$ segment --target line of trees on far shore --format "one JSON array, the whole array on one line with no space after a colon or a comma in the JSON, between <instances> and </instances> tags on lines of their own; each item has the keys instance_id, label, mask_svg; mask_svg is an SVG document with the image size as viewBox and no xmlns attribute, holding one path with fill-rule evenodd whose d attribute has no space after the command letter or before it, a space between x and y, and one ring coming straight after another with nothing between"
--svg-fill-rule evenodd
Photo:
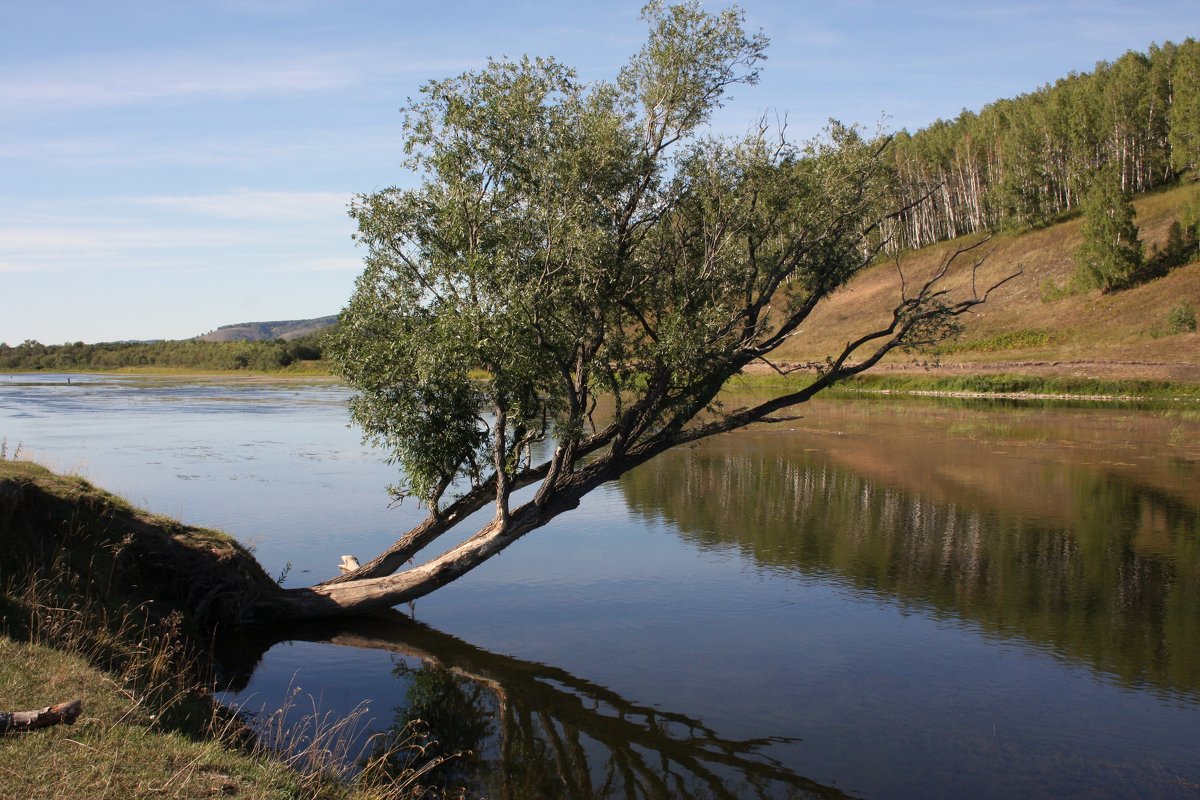
<instances>
[{"instance_id":1,"label":"line of trees on far shore","mask_svg":"<svg viewBox=\"0 0 1200 800\"><path fill-rule=\"evenodd\" d=\"M125 368L149 368L218 371L228 370L279 371L301 362L315 362L321 360L323 332L291 340L243 341L214 342L197 340L184 340L144 342L118 342L87 344L79 342L56 345L46 345L30 339L14 347L0 342L0 371L70 371L113 370Z\"/></svg>"}]
</instances>

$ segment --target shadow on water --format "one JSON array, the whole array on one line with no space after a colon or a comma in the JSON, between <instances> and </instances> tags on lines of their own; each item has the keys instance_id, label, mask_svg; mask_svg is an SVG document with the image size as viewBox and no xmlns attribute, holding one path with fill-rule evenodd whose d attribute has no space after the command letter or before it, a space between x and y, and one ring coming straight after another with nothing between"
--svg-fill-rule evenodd
<instances>
[{"instance_id":1,"label":"shadow on water","mask_svg":"<svg viewBox=\"0 0 1200 800\"><path fill-rule=\"evenodd\" d=\"M666 454L620 479L628 508L647 519L668 521L684 539L704 549L733 550L767 571L828 576L859 591L978 626L1000 637L1015 637L1095 669L1126 686L1196 698L1200 693L1200 510L1199 425L1143 415L1036 415L922 408L912 412L893 406L875 413L860 407L840 418L836 409L808 428L762 429Z\"/></svg>"},{"instance_id":2,"label":"shadow on water","mask_svg":"<svg viewBox=\"0 0 1200 800\"><path fill-rule=\"evenodd\" d=\"M836 798L849 796L797 774L766 753L773 746L793 741L777 737L737 740L725 738L698 719L628 700L613 691L552 666L493 653L398 614L391 618L296 625L218 642L217 654L231 691L243 688L264 654L278 642L301 641L386 651L397 655L394 677L407 683L407 704L396 709L395 720L384 736L403 739L415 730L427 749L420 758L426 760L462 753L441 765L431 778L442 786L466 785L474 795L521 800L533 798L741 798L745 797ZM421 760L406 759L397 768L421 766Z\"/></svg>"}]
</instances>

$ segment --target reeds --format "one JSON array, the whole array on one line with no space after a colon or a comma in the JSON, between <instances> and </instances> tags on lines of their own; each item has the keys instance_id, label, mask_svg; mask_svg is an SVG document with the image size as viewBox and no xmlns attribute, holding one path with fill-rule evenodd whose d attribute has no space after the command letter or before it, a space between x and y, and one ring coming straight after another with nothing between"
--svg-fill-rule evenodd
<instances>
[{"instance_id":1,"label":"reeds","mask_svg":"<svg viewBox=\"0 0 1200 800\"><path fill-rule=\"evenodd\" d=\"M248 720L255 734L253 750L256 754L282 762L298 775L302 785L302 797L321 798L330 788L343 787L378 800L406 800L441 796L435 788L423 784L423 779L445 761L445 757L426 758L426 748L415 731L408 729L398 736L393 732L369 732L374 719L365 701L346 715L322 709L315 697L303 695L299 687L292 685L282 705L264 717L239 712L237 719Z\"/></svg>"}]
</instances>

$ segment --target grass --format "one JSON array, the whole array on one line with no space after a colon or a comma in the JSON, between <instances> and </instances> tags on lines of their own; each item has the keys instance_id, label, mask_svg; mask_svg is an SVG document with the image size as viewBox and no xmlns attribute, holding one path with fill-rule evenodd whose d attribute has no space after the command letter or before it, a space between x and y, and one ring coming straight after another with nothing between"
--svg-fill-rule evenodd
<instances>
[{"instance_id":1,"label":"grass","mask_svg":"<svg viewBox=\"0 0 1200 800\"><path fill-rule=\"evenodd\" d=\"M140 538L167 538L220 560L238 557L238 547L227 535L148 515L77 477L57 475L33 463L0 458L0 622L0 711L30 710L79 697L85 702L82 718L73 725L0 737L0 797L43 798L191 798L228 796L306 800L397 800L429 796L420 785L423 770L386 771L381 760L363 766L355 758L365 722L361 713L338 719L315 708L295 725L285 724L287 708L256 723L253 734L237 714L215 702L212 663L199 646L207 629L167 592L158 600L144 595L158 590L138 568L142 547L161 554L158 544L145 545ZM413 740L393 743L402 754L416 746ZM136 583L144 592L135 595L126 590Z\"/></svg>"},{"instance_id":2,"label":"grass","mask_svg":"<svg viewBox=\"0 0 1200 800\"><path fill-rule=\"evenodd\" d=\"M1060 376L1044 376L1020 374L969 374L942 375L920 372L896 372L892 373L868 373L842 382L822 394L827 398L866 392L912 393L934 393L1009 396L1018 395L1063 398L1104 399L1139 399L1188 403L1200 402L1200 384L1147 380L1113 380ZM762 372L738 376L726 386L730 391L785 391L801 388L813 379L811 373L798 373L788 376Z\"/></svg>"},{"instance_id":3,"label":"grass","mask_svg":"<svg viewBox=\"0 0 1200 800\"><path fill-rule=\"evenodd\" d=\"M960 339L943 344L939 352L966 370L986 371L996 362L1095 362L1098 376L1200 382L1200 338L1200 334L1186 330L1167 336L1172 310L1185 303L1200 308L1200 261L1180 267L1165 276L1126 290L1104 295L1098 292L1064 293L1043 302L1043 286L1068 286L1075 267L1072 255L1080 242L1080 219L1076 215L1040 229L997 234L981 250L989 255L979 271L978 283L982 288L1021 267L1023 274L997 292L989 302L963 318L965 329ZM824 360L860 333L886 323L899 295L900 280L896 265L886 261L863 271L815 311L802 330L773 355L773 362L801 363ZM1136 220L1147 251L1165 242L1168 228L1198 187L1189 185L1140 196L1135 202ZM958 248L981 237L966 237L905 254L899 262L910 287ZM896 369L912 358L898 352L889 355L882 366ZM969 288L964 278L950 284L959 293ZM1163 365L1186 365L1188 370L1172 369ZM1007 371L1027 371L1017 363Z\"/></svg>"},{"instance_id":4,"label":"grass","mask_svg":"<svg viewBox=\"0 0 1200 800\"><path fill-rule=\"evenodd\" d=\"M994 374L939 376L924 376L917 374L896 375L865 375L847 382L840 389L856 391L935 392L1004 395L1018 394L1063 397L1200 401L1200 385L1148 380L1112 380L1081 378L1066 376L1045 376L1010 374Z\"/></svg>"},{"instance_id":5,"label":"grass","mask_svg":"<svg viewBox=\"0 0 1200 800\"><path fill-rule=\"evenodd\" d=\"M212 702L206 686L195 683L196 655L185 655L179 639L163 632L146 639L118 634L123 665L113 669L111 642L82 631L96 622L86 604L67 609L35 603L30 609L36 628L31 642L0 636L0 697L13 710L35 709L56 700L83 698L84 714L75 724L0 738L0 796L31 798L193 798L235 795L244 798L295 798L299 800L396 800L424 796L418 780L435 762L395 778L376 765L359 772L355 757L365 721L363 712L337 718L315 709L294 724L285 724L289 709L281 709L257 725L252 737L238 716ZM182 703L201 713L182 720L177 712ZM416 747L412 741L395 743L401 751Z\"/></svg>"},{"instance_id":6,"label":"grass","mask_svg":"<svg viewBox=\"0 0 1200 800\"><path fill-rule=\"evenodd\" d=\"M283 765L269 759L253 757L222 742L218 737L159 728L155 724L155 708L145 705L116 677L91 665L85 657L45 645L0 638L0 697L13 709L32 709L63 698L84 698L84 714L76 724L0 739L0 794L6 797L37 798L193 798L235 795L244 798L298 798L301 781Z\"/></svg>"},{"instance_id":7,"label":"grass","mask_svg":"<svg viewBox=\"0 0 1200 800\"><path fill-rule=\"evenodd\" d=\"M953 353L1010 351L1044 347L1052 342L1054 336L1049 331L1038 329L1021 329L970 340L953 340L933 348L932 352L941 355Z\"/></svg>"}]
</instances>

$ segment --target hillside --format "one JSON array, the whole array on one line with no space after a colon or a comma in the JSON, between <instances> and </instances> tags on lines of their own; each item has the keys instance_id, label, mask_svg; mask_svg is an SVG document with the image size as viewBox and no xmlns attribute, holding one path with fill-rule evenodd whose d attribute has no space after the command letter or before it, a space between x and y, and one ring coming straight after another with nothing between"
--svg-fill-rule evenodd
<instances>
[{"instance_id":1,"label":"hillside","mask_svg":"<svg viewBox=\"0 0 1200 800\"><path fill-rule=\"evenodd\" d=\"M1067 286L1074 270L1073 254L1081 241L1079 216L1032 231L997 234L978 251L990 254L978 275L981 288L1021 267L1024 274L995 293L987 304L965 318L962 336L932 353L891 353L876 371L926 371L925 363L938 356L941 364L930 369L935 374L1000 373L1108 379L1142 379L1200 383L1200 333L1169 334L1167 320L1171 310L1186 302L1200 313L1200 262L1194 262L1146 284L1107 295L1095 291L1052 299L1047 285ZM886 260L867 269L816 310L802 331L776 353L774 363L820 361L865 331L885 326L900 295L900 278L895 263ZM1197 187L1187 186L1136 198L1137 223L1147 252L1165 242L1168 228ZM910 287L958 248L981 240L979 235L933 245L904 255L899 262ZM966 273L971 262L965 260L960 273Z\"/></svg>"},{"instance_id":2,"label":"hillside","mask_svg":"<svg viewBox=\"0 0 1200 800\"><path fill-rule=\"evenodd\" d=\"M317 332L336 323L337 314L313 319L282 321L256 322L247 322L221 326L215 330L197 337L200 341L258 341L278 339L291 340Z\"/></svg>"}]
</instances>

